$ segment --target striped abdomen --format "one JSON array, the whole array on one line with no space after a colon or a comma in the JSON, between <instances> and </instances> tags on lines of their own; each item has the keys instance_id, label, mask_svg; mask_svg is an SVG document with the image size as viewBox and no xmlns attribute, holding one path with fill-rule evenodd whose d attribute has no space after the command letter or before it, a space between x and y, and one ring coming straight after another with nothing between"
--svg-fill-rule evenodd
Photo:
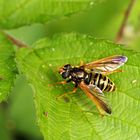
<instances>
[{"instance_id":1,"label":"striped abdomen","mask_svg":"<svg viewBox=\"0 0 140 140\"><path fill-rule=\"evenodd\" d=\"M116 88L114 84L108 77L98 73L93 73L90 81L91 84L97 85L97 87L99 87L102 91L109 92L115 91Z\"/></svg>"}]
</instances>

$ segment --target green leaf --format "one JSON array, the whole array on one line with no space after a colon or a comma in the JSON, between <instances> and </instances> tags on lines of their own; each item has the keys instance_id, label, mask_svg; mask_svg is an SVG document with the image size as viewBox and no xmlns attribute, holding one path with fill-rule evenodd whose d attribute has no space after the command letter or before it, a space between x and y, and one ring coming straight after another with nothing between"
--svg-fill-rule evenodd
<instances>
[{"instance_id":1,"label":"green leaf","mask_svg":"<svg viewBox=\"0 0 140 140\"><path fill-rule=\"evenodd\" d=\"M3 28L13 28L18 27L24 25L28 25L34 23L44 23L54 19L56 20L58 18L70 15L89 8L94 4L95 0L70 0L72 1L66 0L68 1L60 0L45 0L47 1L39 0L28 0L30 1L24 0L19 0L21 1L14 0L4 1L6 0L1 0L0 5L0 27ZM102 0L98 0L100 1Z\"/></svg>"},{"instance_id":2,"label":"green leaf","mask_svg":"<svg viewBox=\"0 0 140 140\"><path fill-rule=\"evenodd\" d=\"M14 83L14 81L17 71L15 62L14 57L15 59L14 45L11 44L13 43L10 43L6 37L1 33L0 34L0 102L3 101L7 100L7 98L12 87Z\"/></svg>"},{"instance_id":3,"label":"green leaf","mask_svg":"<svg viewBox=\"0 0 140 140\"><path fill-rule=\"evenodd\" d=\"M90 9L86 10L86 12L82 12L78 14L74 15L69 18L65 18L60 20L57 20L53 22L49 22L46 27L47 29L48 35L52 35L59 32L71 32L73 31L82 33L91 34L96 37L99 38L105 38L111 40L115 40L116 36L121 25L124 17L124 14L129 4L130 0L116 0L118 1L111 0L107 0L103 2L94 6ZM137 15L139 14L138 12Z\"/></svg>"},{"instance_id":4,"label":"green leaf","mask_svg":"<svg viewBox=\"0 0 140 140\"><path fill-rule=\"evenodd\" d=\"M114 44L110 42L103 40L94 39L94 37L72 33L68 34L57 35L49 39L45 39L40 41L35 44L35 48L30 50L24 49L19 50L17 54L17 58L18 66L26 76L32 87L35 93L35 97L34 99L36 107L37 115L37 121L42 133L43 133L45 139L70 140L84 140L82 139L90 140L94 139L99 140L103 140L134 139L139 139L140 135L140 112L138 111L140 107L140 96L139 92L140 82L140 62L139 64L140 53L133 52L125 49L120 45ZM117 87L117 91L113 93L104 93L109 101L112 108L112 115L108 115L103 117L100 116L92 101L79 89L75 94L71 95L67 95L66 97L56 101L56 97L66 92L71 91L74 86L72 83L64 86L60 85L52 86L48 85L63 80L56 70L63 65L69 63L73 65L78 65L82 59L85 63L112 55L124 55L128 57L128 62L121 68L125 72L119 73L115 73L108 76L113 80Z\"/></svg>"},{"instance_id":5,"label":"green leaf","mask_svg":"<svg viewBox=\"0 0 140 140\"><path fill-rule=\"evenodd\" d=\"M12 120L12 121L16 127L13 128L15 132L16 131L21 132L22 134L34 137L35 139L35 137L39 139L39 138L41 134L38 127L37 128L36 121L35 110L33 102L32 90L31 89L27 83L27 82L23 76L19 75L16 79L14 88L13 88L11 96L9 97L10 99L10 105L8 109L8 119ZM28 117L25 117L26 114L28 114Z\"/></svg>"}]
</instances>

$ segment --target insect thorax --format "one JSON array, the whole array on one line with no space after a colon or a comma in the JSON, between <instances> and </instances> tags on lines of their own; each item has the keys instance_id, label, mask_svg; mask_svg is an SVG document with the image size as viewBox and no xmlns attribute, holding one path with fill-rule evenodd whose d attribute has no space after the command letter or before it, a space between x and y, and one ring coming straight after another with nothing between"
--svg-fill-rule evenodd
<instances>
[{"instance_id":1,"label":"insect thorax","mask_svg":"<svg viewBox=\"0 0 140 140\"><path fill-rule=\"evenodd\" d=\"M76 67L72 69L74 70L71 71L71 76L72 80L78 80L76 81L80 80L83 80L86 74L86 73L83 69L77 68Z\"/></svg>"}]
</instances>

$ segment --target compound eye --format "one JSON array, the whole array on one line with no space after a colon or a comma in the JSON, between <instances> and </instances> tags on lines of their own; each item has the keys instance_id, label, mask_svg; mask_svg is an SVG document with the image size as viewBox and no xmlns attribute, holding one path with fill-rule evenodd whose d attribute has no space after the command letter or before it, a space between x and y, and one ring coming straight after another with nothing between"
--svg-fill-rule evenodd
<instances>
[{"instance_id":1,"label":"compound eye","mask_svg":"<svg viewBox=\"0 0 140 140\"><path fill-rule=\"evenodd\" d=\"M71 68L70 64L68 64L64 66L63 69L66 70L70 69Z\"/></svg>"},{"instance_id":2,"label":"compound eye","mask_svg":"<svg viewBox=\"0 0 140 140\"><path fill-rule=\"evenodd\" d=\"M68 78L69 74L69 72L64 72L63 71L62 76L64 79Z\"/></svg>"}]
</instances>

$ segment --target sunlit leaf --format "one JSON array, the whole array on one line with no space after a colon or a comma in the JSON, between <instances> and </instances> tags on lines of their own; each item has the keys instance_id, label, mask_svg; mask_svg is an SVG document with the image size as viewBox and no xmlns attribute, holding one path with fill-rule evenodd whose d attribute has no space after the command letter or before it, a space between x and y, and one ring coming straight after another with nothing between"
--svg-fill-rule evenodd
<instances>
[{"instance_id":1,"label":"sunlit leaf","mask_svg":"<svg viewBox=\"0 0 140 140\"><path fill-rule=\"evenodd\" d=\"M107 41L95 39L90 36L76 34L67 34L57 35L49 39L45 39L40 41L35 44L35 48L30 50L24 49L19 50L17 54L17 58L18 66L26 77L33 89L35 93L35 102L37 114L37 121L43 135L46 140L51 139L59 139L64 140L68 139L77 140L94 140L92 139L101 140L107 140L130 139L140 139L140 112L138 111L140 107L140 94L139 90L140 84L140 62L139 64L140 53L136 53L131 51L125 50L122 45L117 45ZM56 100L56 97L64 93L72 90L73 84L71 83L65 86L59 85L51 86L48 84L53 84L56 82L63 80L57 71L59 67L63 66L64 64L69 63L73 65L78 65L82 59L85 63L105 57L112 55L124 55L128 57L128 62L121 68L125 72L119 73L115 73L109 76L113 80L117 87L117 91L113 93L104 93L109 101L112 108L112 115L101 117L98 112L91 100L79 89L75 94L71 95L67 95L64 99Z\"/></svg>"},{"instance_id":2,"label":"sunlit leaf","mask_svg":"<svg viewBox=\"0 0 140 140\"><path fill-rule=\"evenodd\" d=\"M44 23L49 21L52 20L64 17L64 16L68 16L75 13L82 11L89 8L93 5L96 0L66 0L68 1L60 0L20 0L21 1L14 0L4 1L6 0L1 0L0 5L0 27L3 28L13 28L18 27L24 25L29 25L33 23ZM97 0L100 1L102 0Z\"/></svg>"}]
</instances>

